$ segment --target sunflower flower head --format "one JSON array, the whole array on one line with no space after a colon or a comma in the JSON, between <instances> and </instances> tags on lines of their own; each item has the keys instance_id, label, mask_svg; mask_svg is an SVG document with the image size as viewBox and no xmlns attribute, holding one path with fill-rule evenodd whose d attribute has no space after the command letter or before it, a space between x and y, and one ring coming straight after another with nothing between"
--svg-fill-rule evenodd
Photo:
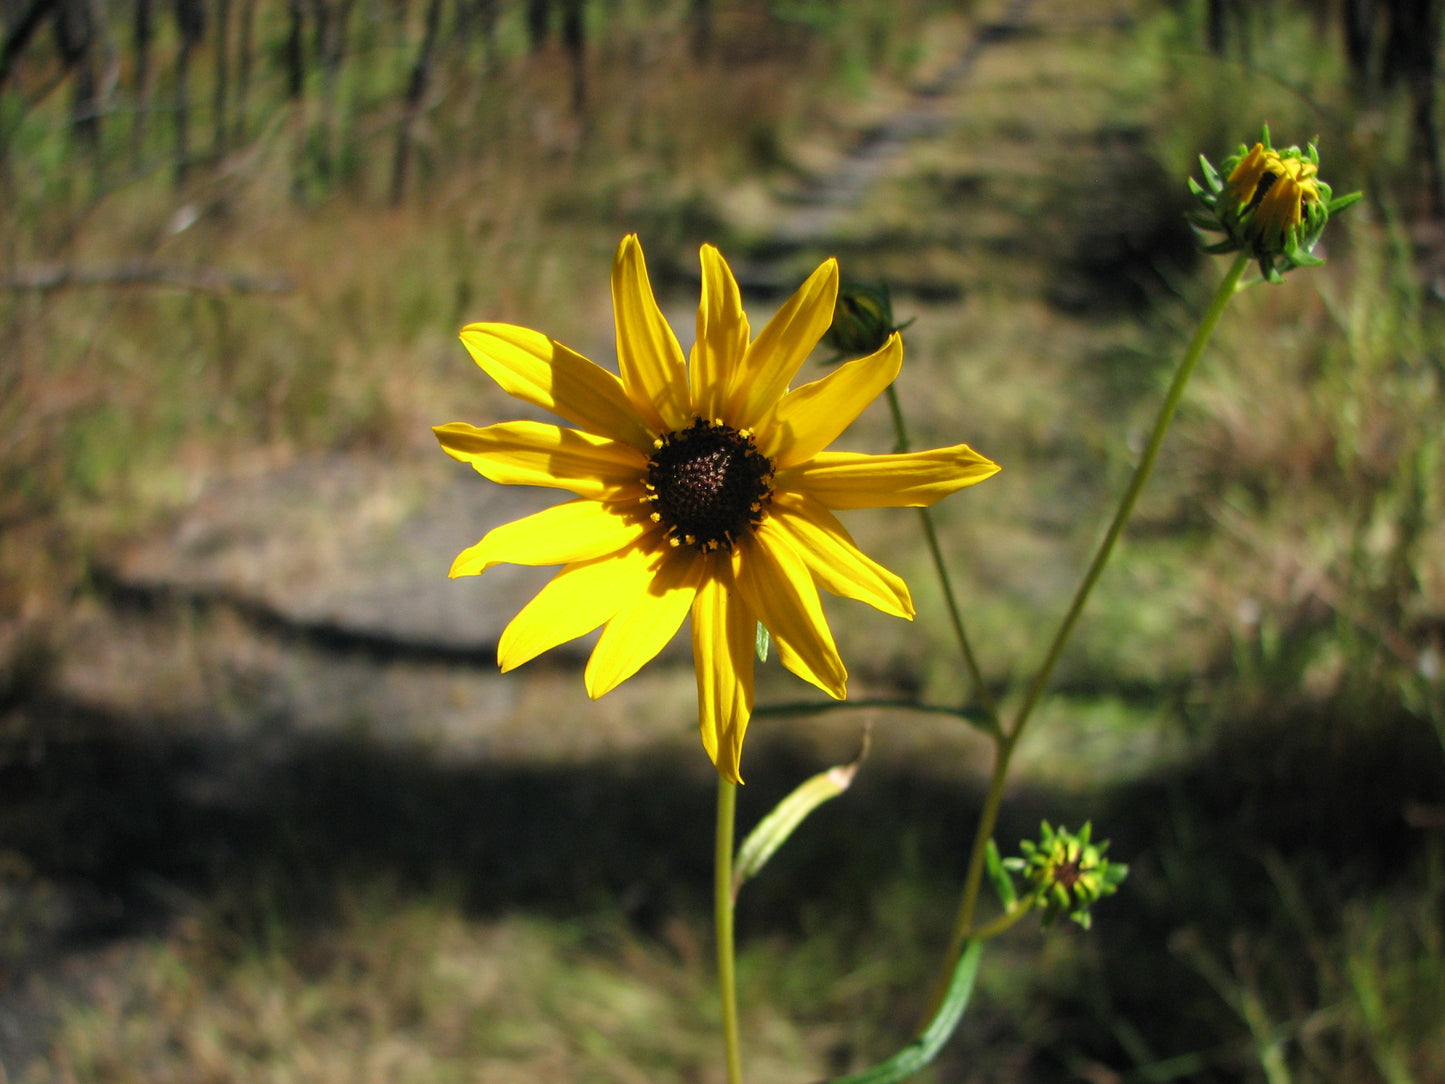
<instances>
[{"instance_id":1,"label":"sunflower flower head","mask_svg":"<svg viewBox=\"0 0 1445 1084\"><path fill-rule=\"evenodd\" d=\"M1331 187L1319 179L1319 157L1315 145L1277 149L1271 146L1267 126L1260 141L1248 148L1242 145L1236 154L1225 160L1221 171L1201 156L1205 184L1190 180L1190 188L1204 209L1190 213L1190 221L1200 230L1224 233L1224 239L1203 247L1207 253L1247 251L1256 259L1266 280L1279 283L1284 272L1303 266L1316 266L1324 262L1311 254L1331 215L1361 198L1361 192L1333 199Z\"/></svg>"},{"instance_id":2,"label":"sunflower flower head","mask_svg":"<svg viewBox=\"0 0 1445 1084\"><path fill-rule=\"evenodd\" d=\"M557 415L566 425L521 420L480 427L457 421L433 429L445 451L494 482L556 488L572 499L492 530L454 559L451 576L478 575L501 563L561 568L508 625L498 642L499 665L506 672L554 647L602 627L583 676L588 695L598 698L634 674L690 620L703 747L722 776L739 783L741 747L753 705L755 649L760 625L767 630L784 666L837 699L846 696L846 673L821 605L819 590L867 603L888 614L911 619L914 607L904 581L860 551L834 512L852 508L924 506L995 474L998 466L963 444L890 456L828 451L828 446L899 373L902 339L893 332L872 352L796 389L789 385L833 321L838 289L837 262L826 260L754 337L734 277L716 247L701 249L702 283L695 344L686 357L654 298L639 241L628 235L618 248L611 275L619 370L615 374L539 332L508 324L476 323L462 329L461 339L476 363L510 395Z\"/></svg>"}]
</instances>

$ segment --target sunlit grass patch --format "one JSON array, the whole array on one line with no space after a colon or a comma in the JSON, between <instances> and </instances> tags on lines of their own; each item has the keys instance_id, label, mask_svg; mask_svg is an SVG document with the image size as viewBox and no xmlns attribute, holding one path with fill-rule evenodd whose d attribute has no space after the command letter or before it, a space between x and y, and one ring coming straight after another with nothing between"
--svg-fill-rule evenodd
<instances>
[{"instance_id":1,"label":"sunlit grass patch","mask_svg":"<svg viewBox=\"0 0 1445 1084\"><path fill-rule=\"evenodd\" d=\"M716 1027L703 927L678 918L663 941L645 938L619 920L587 915L572 921L517 915L488 919L470 918L443 897L420 900L362 891L348 900L335 924L313 928L278 927L273 943L237 942L203 918L187 919L170 939L120 946L95 958L84 986L86 1000L63 1009L53 1048L50 1079L104 1082L190 1080L352 1082L360 1080L415 1081L687 1081L711 1079ZM820 1075L816 1039L762 1007L756 1020L756 1078L762 1082Z\"/></svg>"}]
</instances>

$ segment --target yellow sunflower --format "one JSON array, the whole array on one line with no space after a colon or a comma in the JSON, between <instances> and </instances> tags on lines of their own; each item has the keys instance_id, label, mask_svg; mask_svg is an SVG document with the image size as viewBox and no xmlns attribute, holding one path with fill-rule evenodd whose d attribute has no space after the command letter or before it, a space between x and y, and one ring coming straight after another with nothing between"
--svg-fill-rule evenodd
<instances>
[{"instance_id":1,"label":"yellow sunflower","mask_svg":"<svg viewBox=\"0 0 1445 1084\"><path fill-rule=\"evenodd\" d=\"M831 322L838 286L837 262L824 262L753 339L735 279L716 247L701 248L702 286L695 343L688 361L654 299L640 243L628 235L617 250L611 279L620 377L533 329L494 323L469 324L460 337L477 364L510 395L550 411L572 426L518 420L480 428L456 422L433 429L446 452L495 482L559 488L577 498L494 529L455 559L450 576L476 575L499 563L564 567L509 623L499 642L498 661L504 673L567 641L603 627L585 670L585 689L595 699L619 685L659 652L690 613L703 745L722 777L739 783L740 750L753 705L756 625L766 627L785 667L839 700L846 695L846 675L820 602L818 587L910 620L915 610L903 581L859 551L833 510L926 505L997 472L997 465L963 445L890 456L823 450L897 377L903 345L896 333L876 352L791 391L788 385Z\"/></svg>"}]
</instances>

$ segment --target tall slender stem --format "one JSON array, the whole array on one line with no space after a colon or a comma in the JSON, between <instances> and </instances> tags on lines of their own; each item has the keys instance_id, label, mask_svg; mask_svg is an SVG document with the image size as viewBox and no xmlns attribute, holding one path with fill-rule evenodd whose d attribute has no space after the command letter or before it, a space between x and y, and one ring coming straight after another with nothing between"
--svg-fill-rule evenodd
<instances>
[{"instance_id":1,"label":"tall slender stem","mask_svg":"<svg viewBox=\"0 0 1445 1084\"><path fill-rule=\"evenodd\" d=\"M925 507L917 510L928 549L938 576L951 623L980 708L987 721L987 729L994 734L1000 734L1000 721L997 704L984 676L972 648L952 586L930 510Z\"/></svg>"},{"instance_id":2,"label":"tall slender stem","mask_svg":"<svg viewBox=\"0 0 1445 1084\"><path fill-rule=\"evenodd\" d=\"M987 685L968 636L956 598L930 511L924 506L917 509L925 540L940 584L952 627L979 704L986 718L989 731L997 735L1000 731L999 718L996 701ZM895 429L895 450L900 453L908 451L910 444L905 421L895 386L890 384L886 390L886 396Z\"/></svg>"},{"instance_id":3,"label":"tall slender stem","mask_svg":"<svg viewBox=\"0 0 1445 1084\"><path fill-rule=\"evenodd\" d=\"M1192 372L1227 305L1236 292L1250 258L1248 252L1240 252L1223 278L1208 309L1204 313L1163 401L1144 451L1108 528L1015 718L1009 737L1016 740L1045 689L1064 646L1127 521L1149 476Z\"/></svg>"},{"instance_id":4,"label":"tall slender stem","mask_svg":"<svg viewBox=\"0 0 1445 1084\"><path fill-rule=\"evenodd\" d=\"M736 992L734 932L733 860L736 811L736 785L719 776L717 802L714 897L718 976L728 1084L742 1084L740 1041Z\"/></svg>"},{"instance_id":5,"label":"tall slender stem","mask_svg":"<svg viewBox=\"0 0 1445 1084\"><path fill-rule=\"evenodd\" d=\"M945 967L941 969L932 994L928 1017L932 1017L945 994L954 968L972 931L973 919L981 886L988 842L992 838L996 825L1015 741L1012 737L999 732L995 737L995 761L986 796L975 833L959 907L945 957Z\"/></svg>"},{"instance_id":6,"label":"tall slender stem","mask_svg":"<svg viewBox=\"0 0 1445 1084\"><path fill-rule=\"evenodd\" d=\"M1011 725L995 732L995 763L975 835L958 912L930 1017L954 969L965 942L975 933L973 922L981 887L987 845L995 829L1011 758L1031 714L1042 696L1066 642L1094 586L1100 576L1150 474L1189 379L1226 306L1236 292L1249 260L1248 253L1240 253L1224 276L1187 349L1161 405L1147 444L1109 526L1086 572Z\"/></svg>"}]
</instances>

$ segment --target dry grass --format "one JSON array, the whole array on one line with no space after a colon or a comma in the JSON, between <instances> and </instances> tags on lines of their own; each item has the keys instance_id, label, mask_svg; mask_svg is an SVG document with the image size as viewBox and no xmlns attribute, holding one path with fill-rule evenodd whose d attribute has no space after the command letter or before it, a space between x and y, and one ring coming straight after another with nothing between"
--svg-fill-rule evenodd
<instances>
[{"instance_id":1,"label":"dry grass","mask_svg":"<svg viewBox=\"0 0 1445 1084\"><path fill-rule=\"evenodd\" d=\"M291 946L218 945L203 923L185 923L164 940L120 945L95 960L83 988L87 1006L70 1015L56 1038L56 1059L43 1079L134 1081L486 1081L490 1082L715 1080L714 1033L709 976L690 932L679 945L647 944L624 928L593 919L574 924L517 917L483 921L469 918L444 903L378 898L352 901L335 927L303 936L288 929L279 933ZM795 1079L820 1073L803 1035L775 1021L760 1031L754 1053L759 1080Z\"/></svg>"}]
</instances>

